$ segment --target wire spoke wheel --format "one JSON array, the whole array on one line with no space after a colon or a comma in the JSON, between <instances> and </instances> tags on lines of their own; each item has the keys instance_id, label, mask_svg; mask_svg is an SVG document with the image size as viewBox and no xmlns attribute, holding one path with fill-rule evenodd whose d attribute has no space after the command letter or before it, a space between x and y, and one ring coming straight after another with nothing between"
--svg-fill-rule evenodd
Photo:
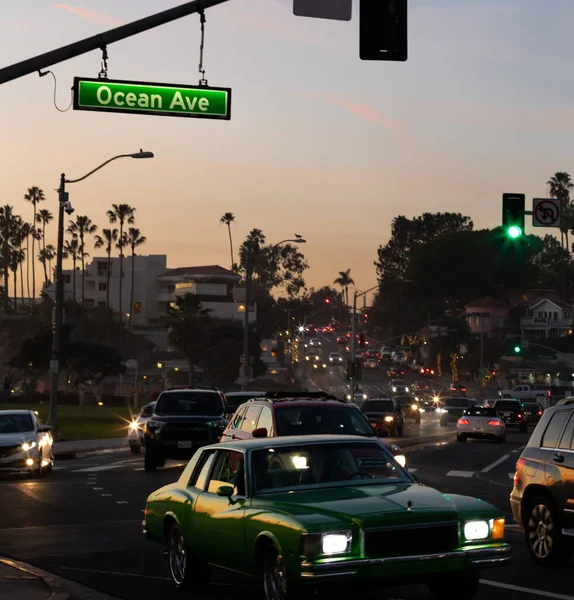
<instances>
[{"instance_id":1,"label":"wire spoke wheel","mask_svg":"<svg viewBox=\"0 0 574 600\"><path fill-rule=\"evenodd\" d=\"M284 560L276 548L271 547L266 550L264 561L264 570L263 577L264 589L266 600L288 600L287 575Z\"/></svg>"},{"instance_id":2,"label":"wire spoke wheel","mask_svg":"<svg viewBox=\"0 0 574 600\"><path fill-rule=\"evenodd\" d=\"M187 553L184 540L179 529L174 527L170 536L168 553L170 573L175 583L179 586L183 585L186 579L187 571Z\"/></svg>"}]
</instances>

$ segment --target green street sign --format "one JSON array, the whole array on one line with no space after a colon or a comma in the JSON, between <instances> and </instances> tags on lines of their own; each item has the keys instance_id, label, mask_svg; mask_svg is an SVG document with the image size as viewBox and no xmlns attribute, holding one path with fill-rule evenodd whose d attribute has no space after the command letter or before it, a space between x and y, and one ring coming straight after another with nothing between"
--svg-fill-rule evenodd
<instances>
[{"instance_id":1,"label":"green street sign","mask_svg":"<svg viewBox=\"0 0 574 600\"><path fill-rule=\"evenodd\" d=\"M79 110L167 116L230 120L231 102L231 89L202 86L189 86L116 80L83 78L75 77L74 82L74 110Z\"/></svg>"}]
</instances>

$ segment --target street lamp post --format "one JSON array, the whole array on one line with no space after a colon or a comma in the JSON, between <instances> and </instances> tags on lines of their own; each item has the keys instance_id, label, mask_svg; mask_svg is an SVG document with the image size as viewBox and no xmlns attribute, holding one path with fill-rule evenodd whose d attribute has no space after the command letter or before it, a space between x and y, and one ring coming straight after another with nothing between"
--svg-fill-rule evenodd
<instances>
[{"instance_id":1,"label":"street lamp post","mask_svg":"<svg viewBox=\"0 0 574 600\"><path fill-rule=\"evenodd\" d=\"M259 244L254 241L249 241L245 243L246 254L245 257L245 301L243 350L244 370L242 382L242 389L246 390L250 380L249 373L250 364L249 355L249 306L251 299L251 291L253 268L253 259L259 248ZM274 250L281 245L289 242L300 243L307 243L300 234L295 234L295 238L283 240L273 245L271 249Z\"/></svg>"},{"instance_id":2,"label":"street lamp post","mask_svg":"<svg viewBox=\"0 0 574 600\"><path fill-rule=\"evenodd\" d=\"M50 364L51 380L51 388L49 410L49 423L53 429L54 435L58 437L57 405L58 401L58 389L60 368L61 340L61 332L63 320L64 286L62 271L64 236L64 213L71 214L75 211L69 201L69 195L66 189L66 184L76 183L84 180L107 165L111 162L121 158L132 158L136 159L153 158L155 154L141 150L137 153L118 155L108 160L82 177L74 180L68 180L63 172L60 177L60 184L58 190L59 209L58 214L58 229L55 280L55 298L53 328L52 353Z\"/></svg>"}]
</instances>

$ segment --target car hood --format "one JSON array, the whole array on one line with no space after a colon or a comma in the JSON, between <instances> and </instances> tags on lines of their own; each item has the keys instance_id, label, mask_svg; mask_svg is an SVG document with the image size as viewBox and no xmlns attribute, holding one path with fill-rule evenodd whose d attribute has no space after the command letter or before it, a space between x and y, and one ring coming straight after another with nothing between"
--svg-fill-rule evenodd
<instances>
[{"instance_id":1,"label":"car hood","mask_svg":"<svg viewBox=\"0 0 574 600\"><path fill-rule=\"evenodd\" d=\"M474 509L473 516L477 516L481 508L492 508L478 500L462 496L448 496L434 489L419 484L402 483L398 484L350 486L272 494L254 499L258 507L289 515L309 528L332 527L335 523L348 526L355 524L362 528L383 526L389 524L395 525L452 520L458 520L460 509Z\"/></svg>"},{"instance_id":2,"label":"car hood","mask_svg":"<svg viewBox=\"0 0 574 600\"><path fill-rule=\"evenodd\" d=\"M35 432L26 432L24 433L18 433L0 434L0 446L12 446L21 444L25 442L25 441L36 440L36 436Z\"/></svg>"}]
</instances>

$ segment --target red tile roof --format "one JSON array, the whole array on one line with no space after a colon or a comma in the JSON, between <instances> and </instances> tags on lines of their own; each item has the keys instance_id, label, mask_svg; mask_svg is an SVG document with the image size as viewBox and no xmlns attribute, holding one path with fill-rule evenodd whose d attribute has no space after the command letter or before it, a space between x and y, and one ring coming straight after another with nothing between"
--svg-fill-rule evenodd
<instances>
[{"instance_id":1,"label":"red tile roof","mask_svg":"<svg viewBox=\"0 0 574 600\"><path fill-rule=\"evenodd\" d=\"M203 276L224 277L234 278L239 280L240 276L234 272L218 265L210 265L206 266L184 267L169 269L158 277L170 277L193 276L199 277Z\"/></svg>"}]
</instances>

